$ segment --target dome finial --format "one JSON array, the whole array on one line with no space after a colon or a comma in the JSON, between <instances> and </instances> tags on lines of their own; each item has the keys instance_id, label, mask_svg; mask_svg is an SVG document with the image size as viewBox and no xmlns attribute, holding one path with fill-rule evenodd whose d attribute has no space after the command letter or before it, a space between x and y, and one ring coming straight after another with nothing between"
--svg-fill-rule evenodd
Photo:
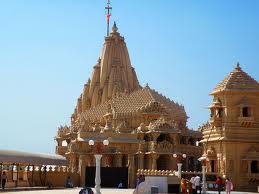
<instances>
[{"instance_id":1,"label":"dome finial","mask_svg":"<svg viewBox=\"0 0 259 194\"><path fill-rule=\"evenodd\" d=\"M241 70L240 63L238 62L237 61L237 65L235 69L237 70Z\"/></svg>"},{"instance_id":2,"label":"dome finial","mask_svg":"<svg viewBox=\"0 0 259 194\"><path fill-rule=\"evenodd\" d=\"M118 28L115 21L114 22L112 29L113 32L117 32L118 30Z\"/></svg>"}]
</instances>

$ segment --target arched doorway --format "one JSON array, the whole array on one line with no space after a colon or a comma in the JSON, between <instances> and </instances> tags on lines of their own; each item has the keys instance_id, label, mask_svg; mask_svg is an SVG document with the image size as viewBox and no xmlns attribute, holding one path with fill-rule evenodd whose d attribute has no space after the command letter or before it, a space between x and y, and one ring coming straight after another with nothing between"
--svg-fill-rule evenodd
<instances>
[{"instance_id":1,"label":"arched doorway","mask_svg":"<svg viewBox=\"0 0 259 194\"><path fill-rule=\"evenodd\" d=\"M170 170L170 159L168 155L160 155L158 159L157 160L157 170Z\"/></svg>"}]
</instances>

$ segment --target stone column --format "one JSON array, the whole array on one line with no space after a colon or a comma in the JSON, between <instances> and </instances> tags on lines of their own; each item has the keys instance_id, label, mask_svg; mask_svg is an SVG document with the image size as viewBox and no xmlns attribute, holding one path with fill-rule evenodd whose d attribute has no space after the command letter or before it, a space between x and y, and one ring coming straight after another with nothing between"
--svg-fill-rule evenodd
<instances>
[{"instance_id":1,"label":"stone column","mask_svg":"<svg viewBox=\"0 0 259 194\"><path fill-rule=\"evenodd\" d=\"M85 156L83 155L82 154L79 158L79 167L78 171L79 169L80 181L80 185L81 187L85 186L85 177L86 165Z\"/></svg>"},{"instance_id":2,"label":"stone column","mask_svg":"<svg viewBox=\"0 0 259 194\"><path fill-rule=\"evenodd\" d=\"M152 164L151 169L152 169L156 170L157 168L157 160L159 156L159 154L155 153L154 153L151 155L152 159Z\"/></svg>"},{"instance_id":3,"label":"stone column","mask_svg":"<svg viewBox=\"0 0 259 194\"><path fill-rule=\"evenodd\" d=\"M206 180L206 165L202 165L202 177L203 175L202 180L203 180L202 183L203 181L202 189L202 193L205 194L206 194L206 190L207 186L206 183L207 185Z\"/></svg>"},{"instance_id":4,"label":"stone column","mask_svg":"<svg viewBox=\"0 0 259 194\"><path fill-rule=\"evenodd\" d=\"M142 153L138 154L138 169L144 169L144 155L145 154Z\"/></svg>"},{"instance_id":5,"label":"stone column","mask_svg":"<svg viewBox=\"0 0 259 194\"><path fill-rule=\"evenodd\" d=\"M120 153L116 153L116 154L114 158L115 159L114 162L114 166L117 167L122 167L122 154Z\"/></svg>"},{"instance_id":6,"label":"stone column","mask_svg":"<svg viewBox=\"0 0 259 194\"><path fill-rule=\"evenodd\" d=\"M186 160L181 163L185 162L185 171L190 171L189 166L189 161L190 157L189 156L184 159Z\"/></svg>"},{"instance_id":7,"label":"stone column","mask_svg":"<svg viewBox=\"0 0 259 194\"><path fill-rule=\"evenodd\" d=\"M248 165L248 173L251 174L251 165L252 161L247 161Z\"/></svg>"},{"instance_id":8,"label":"stone column","mask_svg":"<svg viewBox=\"0 0 259 194\"><path fill-rule=\"evenodd\" d=\"M134 156L133 154L129 154L128 157L128 161L129 165L128 170L129 182L129 186L130 188L134 188L135 186L135 176L136 172L135 171Z\"/></svg>"},{"instance_id":9,"label":"stone column","mask_svg":"<svg viewBox=\"0 0 259 194\"><path fill-rule=\"evenodd\" d=\"M182 163L177 163L178 169L178 178L181 179L182 169Z\"/></svg>"},{"instance_id":10,"label":"stone column","mask_svg":"<svg viewBox=\"0 0 259 194\"><path fill-rule=\"evenodd\" d=\"M95 186L96 194L101 194L100 190L101 186L100 188L101 181L101 177L100 172L101 165L100 163L101 161L102 155L98 154L93 155L95 156L96 162L96 171L95 182Z\"/></svg>"},{"instance_id":11,"label":"stone column","mask_svg":"<svg viewBox=\"0 0 259 194\"><path fill-rule=\"evenodd\" d=\"M176 170L176 161L174 157L173 156L173 155L168 156L170 157L170 170Z\"/></svg>"}]
</instances>

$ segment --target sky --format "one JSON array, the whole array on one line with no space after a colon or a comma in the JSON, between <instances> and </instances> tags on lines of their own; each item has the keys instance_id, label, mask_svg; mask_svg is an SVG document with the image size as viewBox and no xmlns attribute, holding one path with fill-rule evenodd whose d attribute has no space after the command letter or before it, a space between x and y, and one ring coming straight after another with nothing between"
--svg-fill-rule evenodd
<instances>
[{"instance_id":1,"label":"sky","mask_svg":"<svg viewBox=\"0 0 259 194\"><path fill-rule=\"evenodd\" d=\"M0 149L9 149L34 152L54 153L56 144L54 139L57 129L61 125L69 124L70 118L84 84L91 75L92 68L96 63L101 51L106 33L105 0L0 0L0 122L0 130L1 134ZM242 69L254 78L259 81L259 1L223 0L212 1L202 0L195 1L177 0L110 0L113 6L111 21L116 21L119 31L125 38L128 48L132 65L135 69L141 85L148 83L150 87L177 102L184 105L188 116L188 126L195 129L209 119L209 113L207 107L211 102L212 98L209 94L215 86L221 80L240 62Z\"/></svg>"}]
</instances>

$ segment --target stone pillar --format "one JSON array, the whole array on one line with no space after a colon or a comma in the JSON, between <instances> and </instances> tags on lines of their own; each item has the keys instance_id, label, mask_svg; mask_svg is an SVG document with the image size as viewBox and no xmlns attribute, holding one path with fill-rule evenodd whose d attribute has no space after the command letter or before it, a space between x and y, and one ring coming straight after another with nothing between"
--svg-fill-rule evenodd
<instances>
[{"instance_id":1,"label":"stone pillar","mask_svg":"<svg viewBox=\"0 0 259 194\"><path fill-rule=\"evenodd\" d=\"M120 153L116 153L115 157L114 158L114 166L117 167L122 167L122 154Z\"/></svg>"},{"instance_id":2,"label":"stone pillar","mask_svg":"<svg viewBox=\"0 0 259 194\"><path fill-rule=\"evenodd\" d=\"M58 139L57 140L57 144L58 146L62 146L62 140Z\"/></svg>"},{"instance_id":3,"label":"stone pillar","mask_svg":"<svg viewBox=\"0 0 259 194\"><path fill-rule=\"evenodd\" d=\"M101 186L100 188L101 181L101 177L100 170L101 166L100 162L101 162L102 155L98 154L93 155L95 156L96 162L96 171L95 182L95 186L96 194L101 194L100 190Z\"/></svg>"},{"instance_id":4,"label":"stone pillar","mask_svg":"<svg viewBox=\"0 0 259 194\"><path fill-rule=\"evenodd\" d=\"M251 174L251 165L252 161L247 161L248 165L248 173Z\"/></svg>"},{"instance_id":5,"label":"stone pillar","mask_svg":"<svg viewBox=\"0 0 259 194\"><path fill-rule=\"evenodd\" d=\"M145 154L142 153L138 154L138 169L144 169L144 155Z\"/></svg>"},{"instance_id":6,"label":"stone pillar","mask_svg":"<svg viewBox=\"0 0 259 194\"><path fill-rule=\"evenodd\" d=\"M159 154L155 153L154 152L151 156L152 160L152 164L151 169L156 170L157 168L157 160L159 156Z\"/></svg>"},{"instance_id":7,"label":"stone pillar","mask_svg":"<svg viewBox=\"0 0 259 194\"><path fill-rule=\"evenodd\" d=\"M220 172L221 168L220 170L220 164L221 158L219 157L218 156L217 161L216 167L217 167L215 171L216 172L219 174L222 172Z\"/></svg>"},{"instance_id":8,"label":"stone pillar","mask_svg":"<svg viewBox=\"0 0 259 194\"><path fill-rule=\"evenodd\" d=\"M129 186L130 188L134 188L135 186L135 175L136 173L134 161L134 156L133 154L129 154L128 157L128 165L129 163L128 170L129 182Z\"/></svg>"},{"instance_id":9,"label":"stone pillar","mask_svg":"<svg viewBox=\"0 0 259 194\"><path fill-rule=\"evenodd\" d=\"M79 158L79 168L80 182L80 186L83 187L85 186L85 179L86 163L85 156L83 155L82 154Z\"/></svg>"},{"instance_id":10,"label":"stone pillar","mask_svg":"<svg viewBox=\"0 0 259 194\"><path fill-rule=\"evenodd\" d=\"M202 189L202 193L205 194L206 194L207 183L206 182L206 165L202 165L202 181L203 179L202 183L203 181Z\"/></svg>"},{"instance_id":11,"label":"stone pillar","mask_svg":"<svg viewBox=\"0 0 259 194\"><path fill-rule=\"evenodd\" d=\"M160 132L152 132L152 138L154 143L158 142L157 141L157 139L160 135Z\"/></svg>"},{"instance_id":12,"label":"stone pillar","mask_svg":"<svg viewBox=\"0 0 259 194\"><path fill-rule=\"evenodd\" d=\"M182 169L182 163L177 163L178 169L178 178L181 179Z\"/></svg>"},{"instance_id":13,"label":"stone pillar","mask_svg":"<svg viewBox=\"0 0 259 194\"><path fill-rule=\"evenodd\" d=\"M190 157L189 156L184 159L186 160L181 162L184 163L185 161L185 171L190 171L189 166L189 161Z\"/></svg>"},{"instance_id":14,"label":"stone pillar","mask_svg":"<svg viewBox=\"0 0 259 194\"><path fill-rule=\"evenodd\" d=\"M176 170L176 161L174 157L173 156L173 155L168 156L170 157L170 170Z\"/></svg>"}]
</instances>

